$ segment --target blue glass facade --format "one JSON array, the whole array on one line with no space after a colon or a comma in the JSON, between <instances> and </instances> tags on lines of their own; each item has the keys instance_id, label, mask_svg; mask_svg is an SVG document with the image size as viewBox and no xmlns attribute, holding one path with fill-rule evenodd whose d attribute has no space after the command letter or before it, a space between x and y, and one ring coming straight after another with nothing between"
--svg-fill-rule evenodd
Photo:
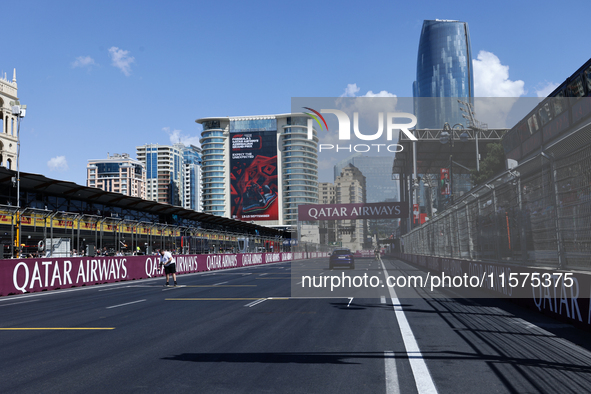
<instances>
[{"instance_id":1,"label":"blue glass facade","mask_svg":"<svg viewBox=\"0 0 591 394\"><path fill-rule=\"evenodd\" d=\"M147 179L157 179L158 177L158 161L157 157L158 155L157 153L146 153L146 165ZM157 150L157 148L148 148L147 150L150 152L153 150Z\"/></svg>"},{"instance_id":2,"label":"blue glass facade","mask_svg":"<svg viewBox=\"0 0 591 394\"><path fill-rule=\"evenodd\" d=\"M458 100L473 102L474 90L473 73L471 59L470 37L467 23L456 21L434 20L427 20L423 23L418 52L416 80L413 85L413 95L415 99L415 113L417 120L417 129L442 129L445 122L451 125L459 123L468 126L467 122L462 116Z\"/></svg>"}]
</instances>

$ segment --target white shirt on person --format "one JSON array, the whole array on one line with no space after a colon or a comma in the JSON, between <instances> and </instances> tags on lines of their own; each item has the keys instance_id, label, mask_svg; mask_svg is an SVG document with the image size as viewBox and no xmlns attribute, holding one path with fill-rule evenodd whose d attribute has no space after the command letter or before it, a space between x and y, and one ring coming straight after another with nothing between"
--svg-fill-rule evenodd
<instances>
[{"instance_id":1,"label":"white shirt on person","mask_svg":"<svg viewBox=\"0 0 591 394\"><path fill-rule=\"evenodd\" d=\"M161 253L160 257L160 261L164 266L168 266L175 263L175 261L172 255L169 251L165 251L163 255Z\"/></svg>"}]
</instances>

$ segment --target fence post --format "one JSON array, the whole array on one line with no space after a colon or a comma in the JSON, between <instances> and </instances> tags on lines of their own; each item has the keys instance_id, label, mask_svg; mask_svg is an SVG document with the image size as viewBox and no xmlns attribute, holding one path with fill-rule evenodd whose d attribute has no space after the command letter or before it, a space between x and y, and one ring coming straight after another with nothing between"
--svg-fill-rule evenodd
<instances>
[{"instance_id":1,"label":"fence post","mask_svg":"<svg viewBox=\"0 0 591 394\"><path fill-rule=\"evenodd\" d=\"M474 250L473 238L471 226L471 221L467 200L465 205L466 217L466 221L468 236L468 255L470 259L474 259L473 248Z\"/></svg>"},{"instance_id":2,"label":"fence post","mask_svg":"<svg viewBox=\"0 0 591 394\"><path fill-rule=\"evenodd\" d=\"M559 268L563 269L567 267L568 263L564 249L564 245L562 241L562 234L560 222L560 210L561 212L559 193L557 181L557 172L555 160L553 156L549 156L550 166L551 181L554 187L554 192L555 222L556 235L558 254L558 264ZM543 155L545 158L546 156L544 153Z\"/></svg>"},{"instance_id":3,"label":"fence post","mask_svg":"<svg viewBox=\"0 0 591 394\"><path fill-rule=\"evenodd\" d=\"M519 223L520 229L521 245L522 261L527 264L528 260L527 239L526 227L525 226L527 219L526 213L523 208L523 202L521 181L521 177L518 177L517 183L518 191L518 202L519 206L520 218Z\"/></svg>"}]
</instances>

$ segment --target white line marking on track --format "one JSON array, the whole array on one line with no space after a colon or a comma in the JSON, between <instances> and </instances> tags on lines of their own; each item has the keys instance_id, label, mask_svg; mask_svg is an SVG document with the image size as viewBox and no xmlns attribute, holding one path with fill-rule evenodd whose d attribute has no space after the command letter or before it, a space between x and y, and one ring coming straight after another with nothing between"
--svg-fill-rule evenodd
<instances>
[{"instance_id":1,"label":"white line marking on track","mask_svg":"<svg viewBox=\"0 0 591 394\"><path fill-rule=\"evenodd\" d=\"M184 287L186 287L186 285L177 285L175 286L169 286L168 288L162 289L162 291L166 291L170 290L177 289Z\"/></svg>"},{"instance_id":2,"label":"white line marking on track","mask_svg":"<svg viewBox=\"0 0 591 394\"><path fill-rule=\"evenodd\" d=\"M396 361L395 356L393 351L384 351L385 360L386 391L387 394L396 394L400 393L400 390L396 365Z\"/></svg>"},{"instance_id":3,"label":"white line marking on track","mask_svg":"<svg viewBox=\"0 0 591 394\"><path fill-rule=\"evenodd\" d=\"M19 302L8 304L0 305L0 307L2 307L7 306L20 304L33 302L40 301L38 300L28 300L30 301L25 301Z\"/></svg>"},{"instance_id":4,"label":"white line marking on track","mask_svg":"<svg viewBox=\"0 0 591 394\"><path fill-rule=\"evenodd\" d=\"M140 300L127 303L116 305L108 307L105 308L108 309L124 306L137 303L146 301L146 299L142 299L144 300Z\"/></svg>"},{"instance_id":5,"label":"white line marking on track","mask_svg":"<svg viewBox=\"0 0 591 394\"><path fill-rule=\"evenodd\" d=\"M414 377L418 393L421 394L436 394L437 390L425 362L408 321L395 291L393 287L388 287L399 328L401 333L409 361ZM385 266L382 261L382 266L385 276L388 276Z\"/></svg>"},{"instance_id":6,"label":"white line marking on track","mask_svg":"<svg viewBox=\"0 0 591 394\"><path fill-rule=\"evenodd\" d=\"M106 289L101 289L97 290L100 292L105 291L117 290L120 289L129 288L133 286L119 286L121 287L117 287ZM149 286L143 286L146 287L151 287ZM141 287L139 286L134 286L137 287Z\"/></svg>"},{"instance_id":7,"label":"white line marking on track","mask_svg":"<svg viewBox=\"0 0 591 394\"><path fill-rule=\"evenodd\" d=\"M256 300L249 303L243 306L248 307L252 307L263 302L267 300L267 298L263 298Z\"/></svg>"},{"instance_id":8,"label":"white line marking on track","mask_svg":"<svg viewBox=\"0 0 591 394\"><path fill-rule=\"evenodd\" d=\"M222 282L214 284L211 286L215 286L227 283L229 282L227 281L223 282Z\"/></svg>"}]
</instances>

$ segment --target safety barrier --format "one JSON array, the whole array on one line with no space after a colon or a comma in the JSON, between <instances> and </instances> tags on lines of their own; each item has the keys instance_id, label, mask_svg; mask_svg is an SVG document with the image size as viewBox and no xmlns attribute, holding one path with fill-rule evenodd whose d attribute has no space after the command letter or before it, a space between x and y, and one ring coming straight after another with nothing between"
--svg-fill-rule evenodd
<instances>
[{"instance_id":1,"label":"safety barrier","mask_svg":"<svg viewBox=\"0 0 591 394\"><path fill-rule=\"evenodd\" d=\"M163 276L159 268L159 258L156 254L142 256L53 258L0 260L0 296L59 289L149 278ZM278 253L219 254L195 255L175 255L177 274L183 274L241 267L311 258L328 257L326 252L282 252Z\"/></svg>"}]
</instances>

